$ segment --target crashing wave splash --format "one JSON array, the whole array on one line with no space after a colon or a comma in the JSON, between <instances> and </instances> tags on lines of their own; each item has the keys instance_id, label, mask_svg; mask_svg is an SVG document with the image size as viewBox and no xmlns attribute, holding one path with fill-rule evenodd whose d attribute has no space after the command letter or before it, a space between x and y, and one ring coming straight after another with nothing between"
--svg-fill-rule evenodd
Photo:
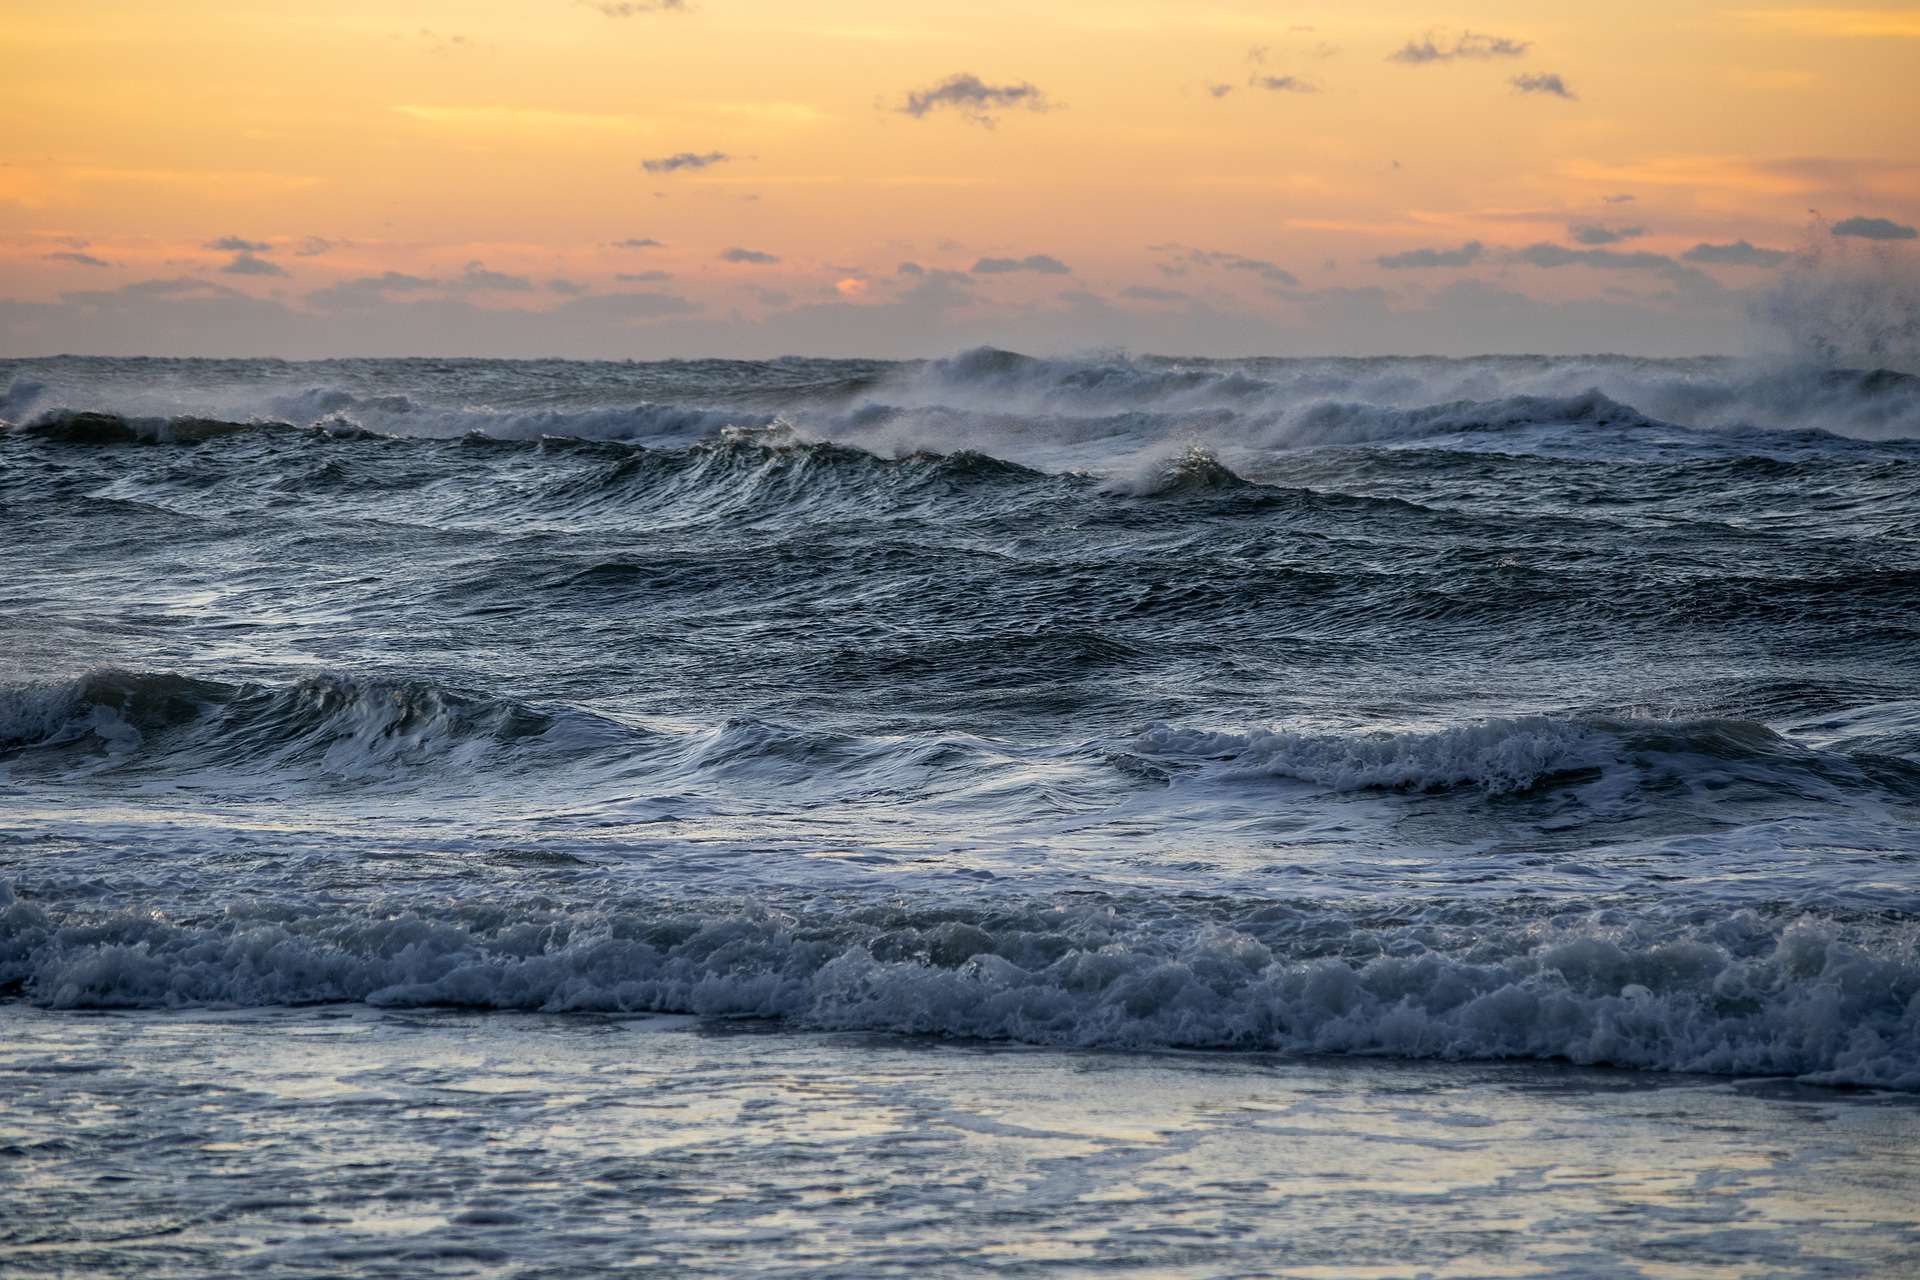
<instances>
[{"instance_id":1,"label":"crashing wave splash","mask_svg":"<svg viewBox=\"0 0 1920 1280\"><path fill-rule=\"evenodd\" d=\"M1535 1059L1689 1072L1788 1075L1824 1083L1920 1090L1920 945L1913 933L1874 933L1812 918L1772 922L1750 912L1694 923L1630 920L1605 911L1530 923L1486 920L1461 925L1373 924L1275 905L1247 909L1231 923L1131 920L1110 908L909 915L895 908L805 919L757 908L710 911L643 905L572 915L471 902L436 914L375 904L361 912L254 903L196 923L141 909L96 913L47 908L0 883L0 987L58 1009L338 1002L560 1012L664 1012L787 1019L804 1026L1136 1049L1199 1048L1454 1059Z\"/></svg>"}]
</instances>

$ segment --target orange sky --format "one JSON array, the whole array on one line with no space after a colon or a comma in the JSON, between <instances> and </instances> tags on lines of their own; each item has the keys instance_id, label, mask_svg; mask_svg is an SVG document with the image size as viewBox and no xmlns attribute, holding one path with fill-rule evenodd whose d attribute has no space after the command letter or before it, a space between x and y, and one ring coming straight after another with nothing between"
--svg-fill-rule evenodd
<instances>
[{"instance_id":1,"label":"orange sky","mask_svg":"<svg viewBox=\"0 0 1920 1280\"><path fill-rule=\"evenodd\" d=\"M1623 348L1737 343L1745 299L1782 270L1764 253L1697 253L1699 244L1797 250L1843 226L1866 231L1851 248L1915 257L1903 234L1920 219L1920 9L1680 3L1413 5L1214 3L689 0L682 8L534 0L330 0L329 4L8 2L0 13L0 329L9 355L61 350L312 354L457 350L462 335L481 353L672 354L939 350L1005 332L1031 346L1117 341L1166 349L1339 350L1365 347L1369 307L1400 344L1435 350L1508 347L1537 332ZM915 116L902 105L963 73L974 77ZM644 161L719 153L710 164L649 172Z\"/></svg>"}]
</instances>

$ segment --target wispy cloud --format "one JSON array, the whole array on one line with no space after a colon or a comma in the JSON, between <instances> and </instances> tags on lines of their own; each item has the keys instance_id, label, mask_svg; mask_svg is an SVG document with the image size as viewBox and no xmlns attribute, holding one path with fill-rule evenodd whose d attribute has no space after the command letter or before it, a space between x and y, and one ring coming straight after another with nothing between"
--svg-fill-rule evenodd
<instances>
[{"instance_id":1,"label":"wispy cloud","mask_svg":"<svg viewBox=\"0 0 1920 1280\"><path fill-rule=\"evenodd\" d=\"M105 268L113 266L114 264L83 252L75 251L58 251L44 255L46 260L94 268Z\"/></svg>"},{"instance_id":2,"label":"wispy cloud","mask_svg":"<svg viewBox=\"0 0 1920 1280\"><path fill-rule=\"evenodd\" d=\"M1549 95L1568 100L1576 100L1577 96L1557 73L1539 73L1514 76L1510 82L1518 93L1532 95Z\"/></svg>"},{"instance_id":3,"label":"wispy cloud","mask_svg":"<svg viewBox=\"0 0 1920 1280\"><path fill-rule=\"evenodd\" d=\"M1915 227L1897 223L1889 219L1878 217L1855 216L1833 224L1832 235L1886 241L1915 239L1920 233Z\"/></svg>"},{"instance_id":4,"label":"wispy cloud","mask_svg":"<svg viewBox=\"0 0 1920 1280\"><path fill-rule=\"evenodd\" d=\"M418 32L418 38L426 44L428 52L437 56L446 56L450 54L470 51L476 46L465 34L453 33L443 36L430 29L422 28Z\"/></svg>"},{"instance_id":5,"label":"wispy cloud","mask_svg":"<svg viewBox=\"0 0 1920 1280\"><path fill-rule=\"evenodd\" d=\"M1749 266L1770 268L1778 266L1790 259L1792 255L1784 251L1757 247L1742 239L1728 244L1699 243L1680 256L1682 261L1703 265Z\"/></svg>"},{"instance_id":6,"label":"wispy cloud","mask_svg":"<svg viewBox=\"0 0 1920 1280\"><path fill-rule=\"evenodd\" d=\"M1588 246L1605 246L1645 235L1647 230L1641 226L1628 226L1612 228L1596 224L1577 224L1569 227L1569 234L1577 243Z\"/></svg>"},{"instance_id":7,"label":"wispy cloud","mask_svg":"<svg viewBox=\"0 0 1920 1280\"><path fill-rule=\"evenodd\" d=\"M1272 261L1231 252L1191 249L1176 244L1149 245L1151 252L1171 252L1175 257L1171 265L1163 265L1162 270L1168 274L1183 274L1188 267L1200 267L1245 272L1256 275L1272 284L1295 286L1300 282L1293 274Z\"/></svg>"},{"instance_id":8,"label":"wispy cloud","mask_svg":"<svg viewBox=\"0 0 1920 1280\"><path fill-rule=\"evenodd\" d=\"M286 270L274 263L249 252L239 252L229 262L220 268L221 273L263 277L285 277L289 275Z\"/></svg>"},{"instance_id":9,"label":"wispy cloud","mask_svg":"<svg viewBox=\"0 0 1920 1280\"><path fill-rule=\"evenodd\" d=\"M1635 202L1638 198L1634 194L1626 193L1620 193L1601 197L1603 203L1612 204L1618 204Z\"/></svg>"},{"instance_id":10,"label":"wispy cloud","mask_svg":"<svg viewBox=\"0 0 1920 1280\"><path fill-rule=\"evenodd\" d=\"M1389 270L1451 268L1466 267L1480 260L1484 253L1484 246L1475 239L1452 249L1420 248L1375 258L1376 265Z\"/></svg>"},{"instance_id":11,"label":"wispy cloud","mask_svg":"<svg viewBox=\"0 0 1920 1280\"><path fill-rule=\"evenodd\" d=\"M386 295L420 292L440 287L438 281L388 270L381 275L346 280L305 295L309 304L323 310L348 310L378 306L386 300Z\"/></svg>"},{"instance_id":12,"label":"wispy cloud","mask_svg":"<svg viewBox=\"0 0 1920 1280\"><path fill-rule=\"evenodd\" d=\"M711 151L706 153L682 152L662 157L642 159L642 167L646 172L659 174L683 171L701 171L733 159L727 152Z\"/></svg>"},{"instance_id":13,"label":"wispy cloud","mask_svg":"<svg viewBox=\"0 0 1920 1280\"><path fill-rule=\"evenodd\" d=\"M526 277L490 270L480 260L467 262L460 277L452 287L473 291L526 292L533 290L532 281Z\"/></svg>"},{"instance_id":14,"label":"wispy cloud","mask_svg":"<svg viewBox=\"0 0 1920 1280\"><path fill-rule=\"evenodd\" d=\"M553 278L546 282L547 289L551 292L570 297L577 297L588 292L590 288L586 284L566 278Z\"/></svg>"},{"instance_id":15,"label":"wispy cloud","mask_svg":"<svg viewBox=\"0 0 1920 1280\"><path fill-rule=\"evenodd\" d=\"M774 254L742 247L730 247L719 255L720 260L730 263L757 265L769 265L778 263L781 259Z\"/></svg>"},{"instance_id":16,"label":"wispy cloud","mask_svg":"<svg viewBox=\"0 0 1920 1280\"><path fill-rule=\"evenodd\" d=\"M254 253L271 251L273 247L269 242L255 241L236 236L229 235L220 237L205 244L204 248L210 251L236 253Z\"/></svg>"},{"instance_id":17,"label":"wispy cloud","mask_svg":"<svg viewBox=\"0 0 1920 1280\"><path fill-rule=\"evenodd\" d=\"M1038 87L1026 81L993 86L972 73L958 73L928 88L910 91L895 111L919 119L937 110L953 110L972 123L991 128L997 121L997 114L1018 109L1036 112L1045 112L1056 108Z\"/></svg>"},{"instance_id":18,"label":"wispy cloud","mask_svg":"<svg viewBox=\"0 0 1920 1280\"><path fill-rule=\"evenodd\" d=\"M649 237L631 237L614 242L612 247L627 249L645 249L663 247L663 242Z\"/></svg>"},{"instance_id":19,"label":"wispy cloud","mask_svg":"<svg viewBox=\"0 0 1920 1280\"><path fill-rule=\"evenodd\" d=\"M658 283L667 281L673 278L671 273L663 270L650 270L641 272L627 273L617 273L614 277L616 281L627 283Z\"/></svg>"},{"instance_id":20,"label":"wispy cloud","mask_svg":"<svg viewBox=\"0 0 1920 1280\"><path fill-rule=\"evenodd\" d=\"M1677 265L1674 259L1665 255L1648 252L1624 252L1601 249L1578 250L1543 242L1515 251L1513 257L1517 261L1544 268L1555 268L1568 265L1581 265L1602 269L1653 270L1673 268Z\"/></svg>"},{"instance_id":21,"label":"wispy cloud","mask_svg":"<svg viewBox=\"0 0 1920 1280\"><path fill-rule=\"evenodd\" d=\"M652 13L669 12L683 12L687 9L684 0L578 0L579 4L611 18L629 18Z\"/></svg>"},{"instance_id":22,"label":"wispy cloud","mask_svg":"<svg viewBox=\"0 0 1920 1280\"><path fill-rule=\"evenodd\" d=\"M1409 40L1402 48L1389 56L1388 60L1408 65L1423 65L1461 60L1487 60L1500 57L1516 57L1524 55L1531 46L1530 42L1466 30L1449 41L1432 30L1422 38Z\"/></svg>"},{"instance_id":23,"label":"wispy cloud","mask_svg":"<svg viewBox=\"0 0 1920 1280\"><path fill-rule=\"evenodd\" d=\"M557 306L550 314L556 317L598 324L633 324L668 316L690 315L701 310L698 304L676 295L666 293L629 291L584 296Z\"/></svg>"},{"instance_id":24,"label":"wispy cloud","mask_svg":"<svg viewBox=\"0 0 1920 1280\"><path fill-rule=\"evenodd\" d=\"M1248 85L1252 87L1274 92L1314 93L1319 91L1319 84L1294 75L1256 75L1249 77Z\"/></svg>"},{"instance_id":25,"label":"wispy cloud","mask_svg":"<svg viewBox=\"0 0 1920 1280\"><path fill-rule=\"evenodd\" d=\"M1224 98L1234 92L1235 86L1228 83L1210 82L1205 85L1206 92L1212 97L1216 99Z\"/></svg>"},{"instance_id":26,"label":"wispy cloud","mask_svg":"<svg viewBox=\"0 0 1920 1280\"><path fill-rule=\"evenodd\" d=\"M1158 303L1168 303L1184 300L1189 296L1183 291L1145 286L1132 286L1121 290L1121 296L1128 299Z\"/></svg>"},{"instance_id":27,"label":"wispy cloud","mask_svg":"<svg viewBox=\"0 0 1920 1280\"><path fill-rule=\"evenodd\" d=\"M229 298L245 300L246 294L209 280L184 277L135 282L113 290L68 292L61 295L64 301L85 306L103 306L128 301L150 301L160 299L181 299Z\"/></svg>"},{"instance_id":28,"label":"wispy cloud","mask_svg":"<svg viewBox=\"0 0 1920 1280\"><path fill-rule=\"evenodd\" d=\"M310 257L323 255L338 247L335 243L317 236L309 236L304 238L300 244L294 248L295 256Z\"/></svg>"},{"instance_id":29,"label":"wispy cloud","mask_svg":"<svg viewBox=\"0 0 1920 1280\"><path fill-rule=\"evenodd\" d=\"M974 274L1001 274L1027 272L1050 275L1071 275L1071 269L1059 259L1047 254L1033 254L1022 258L984 257L977 260L971 269Z\"/></svg>"}]
</instances>

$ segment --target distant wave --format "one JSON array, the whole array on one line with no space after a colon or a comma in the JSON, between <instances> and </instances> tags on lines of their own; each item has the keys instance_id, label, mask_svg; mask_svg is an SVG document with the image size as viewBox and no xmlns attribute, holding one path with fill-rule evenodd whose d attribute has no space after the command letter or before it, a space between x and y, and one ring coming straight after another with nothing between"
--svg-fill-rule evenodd
<instances>
[{"instance_id":1,"label":"distant wave","mask_svg":"<svg viewBox=\"0 0 1920 1280\"><path fill-rule=\"evenodd\" d=\"M855 445L882 453L976 451L1028 465L1130 475L1148 458L1196 445L1238 471L1244 455L1329 446L1411 443L1443 437L1503 435L1502 447L1533 448L1536 443L1606 454L1680 433L1704 450L1756 453L1825 438L1894 442L1920 440L1920 377L1896 371L1703 360L1541 357L1207 360L1112 356L1046 359L983 347L941 360L866 367L841 379L774 380L716 403L692 370L679 385L664 366L647 385L659 398L539 404L460 402L402 391L369 392L328 385L210 393L190 412L137 412L109 396L17 377L0 396L0 417L23 430L79 443L196 442L245 427L319 427L405 437L623 440L672 447L715 439L728 430L794 429L799 438Z\"/></svg>"},{"instance_id":2,"label":"distant wave","mask_svg":"<svg viewBox=\"0 0 1920 1280\"><path fill-rule=\"evenodd\" d=\"M264 412L238 419L201 414L152 415L45 404L50 395L44 385L16 383L0 400L7 411L0 416L15 434L75 445L198 444L224 436L255 432L290 432L309 427L336 436L377 435L450 440L472 435L507 441L535 441L544 437L684 443L710 438L731 427L768 427L777 423L776 415L715 410L675 404L644 404L577 409L443 408L425 406L402 394L362 396L336 389L317 388L291 395L270 397Z\"/></svg>"},{"instance_id":3,"label":"distant wave","mask_svg":"<svg viewBox=\"0 0 1920 1280\"><path fill-rule=\"evenodd\" d=\"M68 681L0 689L0 769L25 765L36 770L83 775L127 767L150 768L165 763L177 770L206 770L233 777L279 774L367 781L400 781L408 771L433 766L453 778L483 762L498 770L537 746L543 763L600 750L639 733L573 710L544 711L509 700L491 700L452 693L425 682L367 679L329 673L281 687L229 683L162 672L137 672L108 669Z\"/></svg>"},{"instance_id":4,"label":"distant wave","mask_svg":"<svg viewBox=\"0 0 1920 1280\"><path fill-rule=\"evenodd\" d=\"M1724 719L1674 720L1526 716L1427 730L1319 733L1260 728L1238 732L1153 725L1136 739L1132 749L1150 758L1203 762L1222 778L1282 777L1337 790L1437 791L1467 787L1494 796L1522 793L1622 766L1646 767L1669 784L1711 783L1721 787L1742 774L1782 789L1886 788L1910 801L1920 798L1920 761L1878 753L1857 756L1800 745L1756 722Z\"/></svg>"},{"instance_id":5,"label":"distant wave","mask_svg":"<svg viewBox=\"0 0 1920 1280\"><path fill-rule=\"evenodd\" d=\"M1879 439L1920 437L1920 377L1889 369L1842 369L1813 365L1707 360L1655 360L1620 357L1348 358L1211 361L1121 357L1042 359L983 347L953 357L901 368L878 381L867 394L877 400L983 407L982 395L1004 410L1096 413L1145 408L1185 411L1224 409L1250 417L1288 420L1305 444L1320 443L1310 428L1324 410L1342 418L1342 406L1434 411L1442 419L1461 407L1478 406L1479 426L1497 426L1511 417L1497 408L1505 400L1537 422L1597 420L1601 424L1635 418L1692 427L1820 428L1837 434Z\"/></svg>"},{"instance_id":6,"label":"distant wave","mask_svg":"<svg viewBox=\"0 0 1920 1280\"><path fill-rule=\"evenodd\" d=\"M1788 1075L1825 1083L1920 1089L1920 954L1913 934L1811 918L1678 912L1659 918L1599 910L1552 917L1402 915L1398 921L1282 903L1250 903L1205 917L1129 906L821 909L799 916L768 908L713 908L622 900L582 912L484 901L342 906L236 902L199 923L130 905L122 911L39 903L26 885L0 885L0 987L52 1008L153 1008L361 1001L377 1005L600 1012L655 1011L787 1019L805 1026L1134 1049L1201 1048L1451 1059L1537 1059L1685 1072Z\"/></svg>"}]
</instances>

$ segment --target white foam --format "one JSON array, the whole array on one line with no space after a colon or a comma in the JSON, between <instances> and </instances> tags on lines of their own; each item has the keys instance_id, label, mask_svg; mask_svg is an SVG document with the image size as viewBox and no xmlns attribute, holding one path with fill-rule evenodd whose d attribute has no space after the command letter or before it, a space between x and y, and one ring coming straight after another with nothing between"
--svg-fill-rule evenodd
<instances>
[{"instance_id":1,"label":"white foam","mask_svg":"<svg viewBox=\"0 0 1920 1280\"><path fill-rule=\"evenodd\" d=\"M403 911L255 905L204 924L173 923L154 910L62 914L10 893L0 897L0 983L19 984L34 1003L60 1008L283 1004L332 1001L554 1011L646 1011L789 1018L808 1026L1123 1048L1200 1047L1441 1059L1522 1058L1728 1074L1781 1074L1834 1083L1920 1089L1920 951L1912 932L1874 931L1811 918L1779 922L1744 912L1699 925L1597 913L1572 919L1373 927L1337 915L1250 911L1237 925L1115 915L1111 910L1035 911L1020 917L884 922L884 912L798 920L765 910L700 913L663 906L567 916L472 902L438 917Z\"/></svg>"}]
</instances>

